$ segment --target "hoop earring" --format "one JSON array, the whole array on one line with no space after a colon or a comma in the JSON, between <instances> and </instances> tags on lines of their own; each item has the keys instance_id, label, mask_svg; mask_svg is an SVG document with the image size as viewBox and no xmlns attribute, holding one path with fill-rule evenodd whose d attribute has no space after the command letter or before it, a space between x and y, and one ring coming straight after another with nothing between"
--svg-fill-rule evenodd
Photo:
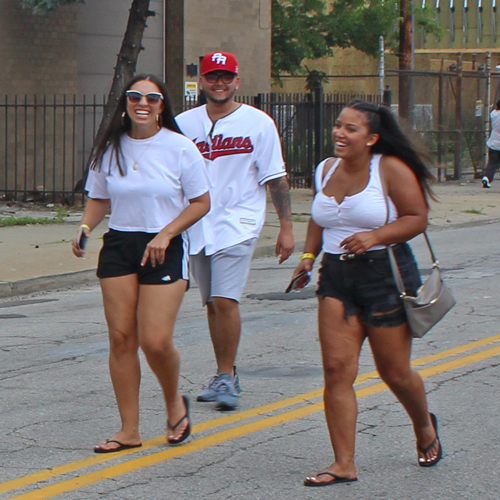
<instances>
[{"instance_id":1,"label":"hoop earring","mask_svg":"<svg viewBox=\"0 0 500 500\"><path fill-rule=\"evenodd\" d=\"M125 110L121 115L121 121L122 125L125 125L127 114Z\"/></svg>"},{"instance_id":2,"label":"hoop earring","mask_svg":"<svg viewBox=\"0 0 500 500\"><path fill-rule=\"evenodd\" d=\"M156 116L156 122L159 128L162 128L163 126L163 121L162 116L163 115L159 114L157 115Z\"/></svg>"}]
</instances>

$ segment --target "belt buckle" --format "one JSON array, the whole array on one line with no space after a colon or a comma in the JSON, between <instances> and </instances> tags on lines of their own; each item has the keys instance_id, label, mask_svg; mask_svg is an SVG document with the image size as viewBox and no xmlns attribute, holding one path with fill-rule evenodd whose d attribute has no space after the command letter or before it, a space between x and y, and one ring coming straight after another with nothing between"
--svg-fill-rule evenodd
<instances>
[{"instance_id":1,"label":"belt buckle","mask_svg":"<svg viewBox=\"0 0 500 500\"><path fill-rule=\"evenodd\" d=\"M345 254L341 254L340 259L342 261L350 260L355 259L356 255L357 254L351 253L347 253Z\"/></svg>"}]
</instances>

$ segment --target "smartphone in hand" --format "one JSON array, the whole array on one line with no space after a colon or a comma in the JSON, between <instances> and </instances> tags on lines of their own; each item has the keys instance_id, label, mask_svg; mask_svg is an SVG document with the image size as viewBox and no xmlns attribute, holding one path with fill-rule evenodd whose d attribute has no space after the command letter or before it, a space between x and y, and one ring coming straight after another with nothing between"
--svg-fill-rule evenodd
<instances>
[{"instance_id":1,"label":"smartphone in hand","mask_svg":"<svg viewBox=\"0 0 500 500\"><path fill-rule=\"evenodd\" d=\"M88 238L83 229L82 229L78 245L81 250L85 250L87 244Z\"/></svg>"},{"instance_id":2,"label":"smartphone in hand","mask_svg":"<svg viewBox=\"0 0 500 500\"><path fill-rule=\"evenodd\" d=\"M305 270L301 272L296 276L296 277L292 279L284 293L288 293L294 290L295 290L296 286L300 280L301 281L305 276L307 276L307 280L302 288L304 288L309 282L311 277L311 273Z\"/></svg>"}]
</instances>

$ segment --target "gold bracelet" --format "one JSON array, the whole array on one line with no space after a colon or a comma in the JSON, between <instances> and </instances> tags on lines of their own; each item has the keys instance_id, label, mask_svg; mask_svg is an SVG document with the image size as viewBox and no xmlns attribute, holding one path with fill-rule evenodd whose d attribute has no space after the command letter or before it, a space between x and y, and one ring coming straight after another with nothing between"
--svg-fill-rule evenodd
<instances>
[{"instance_id":1,"label":"gold bracelet","mask_svg":"<svg viewBox=\"0 0 500 500\"><path fill-rule=\"evenodd\" d=\"M88 230L89 231L91 231L91 228L86 224L82 224L78 227L80 228L84 228Z\"/></svg>"},{"instance_id":2,"label":"gold bracelet","mask_svg":"<svg viewBox=\"0 0 500 500\"><path fill-rule=\"evenodd\" d=\"M303 253L300 258L300 262L301 261L305 259L312 259L314 261L316 257L313 253Z\"/></svg>"}]
</instances>

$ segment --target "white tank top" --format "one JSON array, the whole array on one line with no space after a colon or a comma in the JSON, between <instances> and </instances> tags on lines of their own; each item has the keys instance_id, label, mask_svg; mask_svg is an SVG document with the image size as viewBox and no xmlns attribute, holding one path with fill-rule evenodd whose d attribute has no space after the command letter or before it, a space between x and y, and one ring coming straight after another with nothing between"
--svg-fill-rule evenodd
<instances>
[{"instance_id":1,"label":"white tank top","mask_svg":"<svg viewBox=\"0 0 500 500\"><path fill-rule=\"evenodd\" d=\"M340 243L346 238L354 233L370 231L386 224L386 220L390 223L398 218L397 209L389 197L389 215L387 219L387 205L380 177L379 168L381 155L373 155L370 165L370 173L368 183L362 191L351 196L345 196L341 203L337 203L335 197L324 195L323 189L340 162L338 158L323 180L323 171L325 164L329 159L324 160L317 166L315 174L315 184L317 193L312 204L312 217L315 223L324 228L323 235L323 250L328 253L336 254L347 253ZM383 245L376 245L369 250L377 250L387 248Z\"/></svg>"}]
</instances>

